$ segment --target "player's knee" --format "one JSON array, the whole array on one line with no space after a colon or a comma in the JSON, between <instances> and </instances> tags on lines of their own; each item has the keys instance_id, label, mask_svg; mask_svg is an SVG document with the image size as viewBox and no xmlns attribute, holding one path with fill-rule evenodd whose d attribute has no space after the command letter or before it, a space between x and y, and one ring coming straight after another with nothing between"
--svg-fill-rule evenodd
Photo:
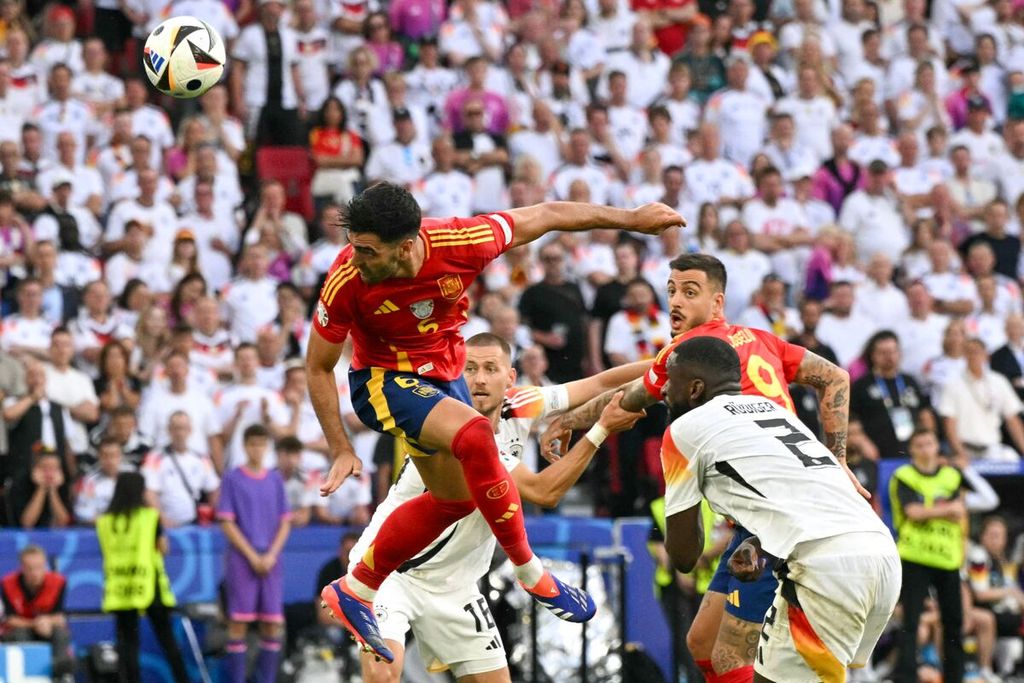
<instances>
[{"instance_id":1,"label":"player's knee","mask_svg":"<svg viewBox=\"0 0 1024 683\"><path fill-rule=\"evenodd\" d=\"M476 455L487 455L489 450L487 446L494 446L494 432L490 421L481 415L477 415L466 423L456 434L452 442L452 453L456 459L463 461Z\"/></svg>"}]
</instances>

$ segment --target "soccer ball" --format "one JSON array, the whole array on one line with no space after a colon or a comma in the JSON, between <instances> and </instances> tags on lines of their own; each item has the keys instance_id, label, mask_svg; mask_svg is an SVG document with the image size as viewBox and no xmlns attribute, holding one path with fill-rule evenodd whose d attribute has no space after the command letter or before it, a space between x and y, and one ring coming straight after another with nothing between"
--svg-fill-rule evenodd
<instances>
[{"instance_id":1,"label":"soccer ball","mask_svg":"<svg viewBox=\"0 0 1024 683\"><path fill-rule=\"evenodd\" d=\"M153 85L162 92L178 98L193 98L203 94L219 81L223 73L226 60L225 45L220 35L206 22L191 16L181 16L168 19L155 28L146 39L143 55L143 63L146 74Z\"/></svg>"}]
</instances>

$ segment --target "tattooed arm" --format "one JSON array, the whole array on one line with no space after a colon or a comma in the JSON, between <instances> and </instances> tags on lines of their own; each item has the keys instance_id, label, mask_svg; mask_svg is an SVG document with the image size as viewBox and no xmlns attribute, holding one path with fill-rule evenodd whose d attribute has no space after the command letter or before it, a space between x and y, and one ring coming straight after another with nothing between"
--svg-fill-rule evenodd
<instances>
[{"instance_id":1,"label":"tattooed arm","mask_svg":"<svg viewBox=\"0 0 1024 683\"><path fill-rule=\"evenodd\" d=\"M846 460L847 434L849 411L850 381L848 372L840 367L807 350L794 378L795 382L816 388L818 396L821 421L825 436L825 444L834 455L845 470L858 492L866 499L870 499L871 495L859 482L848 466Z\"/></svg>"},{"instance_id":2,"label":"tattooed arm","mask_svg":"<svg viewBox=\"0 0 1024 683\"><path fill-rule=\"evenodd\" d=\"M797 383L813 387L817 392L819 398L821 421L825 436L825 444L841 463L845 463L848 421L849 417L849 401L850 379L846 370L807 350L794 378Z\"/></svg>"},{"instance_id":3,"label":"tattooed arm","mask_svg":"<svg viewBox=\"0 0 1024 683\"><path fill-rule=\"evenodd\" d=\"M624 391L620 406L628 412L640 412L656 402L644 386L643 378L638 378L618 388L604 392L582 405L555 418L539 438L540 452L545 459L552 462L558 459L565 452L572 432L593 426L598 420L602 412L617 392Z\"/></svg>"}]
</instances>

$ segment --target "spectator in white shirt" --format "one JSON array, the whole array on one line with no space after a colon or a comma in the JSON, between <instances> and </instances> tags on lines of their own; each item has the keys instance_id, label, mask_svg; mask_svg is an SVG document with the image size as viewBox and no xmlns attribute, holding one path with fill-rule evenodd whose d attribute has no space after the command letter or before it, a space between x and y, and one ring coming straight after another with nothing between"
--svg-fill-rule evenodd
<instances>
[{"instance_id":1,"label":"spectator in white shirt","mask_svg":"<svg viewBox=\"0 0 1024 683\"><path fill-rule=\"evenodd\" d=\"M857 308L860 313L874 321L876 328L896 331L900 329L909 315L909 307L906 296L893 282L893 263L889 257L881 253L877 253L871 256L866 269L867 279L857 287Z\"/></svg>"},{"instance_id":2,"label":"spectator in white shirt","mask_svg":"<svg viewBox=\"0 0 1024 683\"><path fill-rule=\"evenodd\" d=\"M807 227L808 220L794 200L783 196L784 187L780 170L770 166L761 171L757 179L759 197L746 203L742 213L743 221L751 229L754 247L770 256L774 270L787 285L793 286L797 284L809 254L813 236Z\"/></svg>"},{"instance_id":3,"label":"spectator in white shirt","mask_svg":"<svg viewBox=\"0 0 1024 683\"><path fill-rule=\"evenodd\" d=\"M960 316L969 314L973 308L976 297L976 288L970 276L959 272L959 265L955 260L955 252L951 244L944 240L937 240L929 246L928 251L931 266L930 271L921 279L935 301L935 311L949 315Z\"/></svg>"},{"instance_id":4,"label":"spectator in white shirt","mask_svg":"<svg viewBox=\"0 0 1024 683\"><path fill-rule=\"evenodd\" d=\"M280 0L259 0L258 22L243 29L233 47L230 80L232 100L239 118L245 121L249 136L264 144L285 145L299 145L303 143L303 129L298 117L305 112L303 84L295 35L292 29L281 22L286 5ZM278 84L280 89L270 92L271 84ZM276 72L272 77L271 70Z\"/></svg>"},{"instance_id":5,"label":"spectator in white shirt","mask_svg":"<svg viewBox=\"0 0 1024 683\"><path fill-rule=\"evenodd\" d=\"M976 284L979 298L975 310L965 318L965 324L970 335L981 340L985 346L987 352L991 353L1006 343L1005 326L1005 316L1000 313L997 304L998 285L995 278L990 274L976 278Z\"/></svg>"},{"instance_id":6,"label":"spectator in white shirt","mask_svg":"<svg viewBox=\"0 0 1024 683\"><path fill-rule=\"evenodd\" d=\"M762 147L766 132L768 103L747 89L747 82L750 70L749 59L744 53L736 53L728 59L726 75L727 87L714 95L708 101L705 112L705 121L718 125L721 131L721 153L724 158L747 168L754 156Z\"/></svg>"},{"instance_id":7,"label":"spectator in white shirt","mask_svg":"<svg viewBox=\"0 0 1024 683\"><path fill-rule=\"evenodd\" d=\"M771 118L771 126L768 144L764 147L764 152L783 176L787 176L795 170L804 168L815 169L820 164L820 160L813 149L803 144L797 136L795 120L790 113L784 111L775 113Z\"/></svg>"},{"instance_id":8,"label":"spectator in white shirt","mask_svg":"<svg viewBox=\"0 0 1024 683\"><path fill-rule=\"evenodd\" d=\"M763 252L752 248L752 241L749 229L739 219L727 223L724 232L724 249L716 254L725 266L729 276L727 281L725 311L727 320L735 320L752 301L752 297L761 285L764 279L771 271L771 262Z\"/></svg>"},{"instance_id":9,"label":"spectator in white shirt","mask_svg":"<svg viewBox=\"0 0 1024 683\"><path fill-rule=\"evenodd\" d=\"M114 439L108 437L101 440L97 450L97 465L95 469L85 474L77 485L75 495L74 514L76 521L80 524L92 525L100 515L106 512L112 498L118 474L123 471L132 471L132 467L123 461L122 446Z\"/></svg>"},{"instance_id":10,"label":"spectator in white shirt","mask_svg":"<svg viewBox=\"0 0 1024 683\"><path fill-rule=\"evenodd\" d=\"M953 219L965 225L973 232L980 232L984 230L984 213L987 206L997 195L996 184L979 174L976 164L972 163L972 153L969 147L961 144L950 147L949 157L953 168L953 176L947 180L945 184L952 202Z\"/></svg>"},{"instance_id":11,"label":"spectator in white shirt","mask_svg":"<svg viewBox=\"0 0 1024 683\"><path fill-rule=\"evenodd\" d=\"M774 274L768 274L763 278L761 286L754 295L750 306L744 309L734 322L739 325L768 331L784 339L794 337L802 332L802 325L799 310L786 305L787 285L781 278Z\"/></svg>"},{"instance_id":12,"label":"spectator in white shirt","mask_svg":"<svg viewBox=\"0 0 1024 683\"><path fill-rule=\"evenodd\" d=\"M843 205L839 218L839 225L853 235L859 253L863 256L881 252L894 261L898 260L909 243L909 234L900 212L897 200L891 193L891 177L888 164L877 158L868 165L864 187L851 194Z\"/></svg>"},{"instance_id":13,"label":"spectator in white shirt","mask_svg":"<svg viewBox=\"0 0 1024 683\"><path fill-rule=\"evenodd\" d=\"M171 205L157 198L158 184L161 178L155 170L147 169L138 173L139 196L135 199L125 199L118 203L109 214L104 239L104 252L114 253L123 249L124 228L128 221L134 219L143 225L147 233L147 242L143 254L144 261L148 264L165 264L169 262L175 235L178 229L178 219Z\"/></svg>"},{"instance_id":14,"label":"spectator in white shirt","mask_svg":"<svg viewBox=\"0 0 1024 683\"><path fill-rule=\"evenodd\" d=\"M101 39L93 37L85 40L83 47L84 68L74 79L72 86L73 94L92 106L93 112L97 119L109 123L114 108L123 101L125 89L123 81L106 70L108 59L107 51Z\"/></svg>"},{"instance_id":15,"label":"spectator in white shirt","mask_svg":"<svg viewBox=\"0 0 1024 683\"><path fill-rule=\"evenodd\" d=\"M12 355L23 357L33 357L42 361L48 357L54 324L42 315L43 287L37 278L30 277L19 282L16 295L18 313L7 316L0 323L0 348Z\"/></svg>"},{"instance_id":16,"label":"spectator in white shirt","mask_svg":"<svg viewBox=\"0 0 1024 683\"><path fill-rule=\"evenodd\" d=\"M305 96L304 103L307 112L314 112L320 109L330 93L330 68L336 61L333 39L329 30L317 23L316 6L312 0L299 0L294 4L295 30L298 68Z\"/></svg>"},{"instance_id":17,"label":"spectator in white shirt","mask_svg":"<svg viewBox=\"0 0 1024 683\"><path fill-rule=\"evenodd\" d=\"M395 140L387 144L375 146L370 153L364 172L367 182L385 181L404 185L410 187L424 179L431 168L431 151L428 146L417 139L417 132L410 113L406 108L392 112L395 129Z\"/></svg>"},{"instance_id":18,"label":"spectator in white shirt","mask_svg":"<svg viewBox=\"0 0 1024 683\"><path fill-rule=\"evenodd\" d=\"M1024 407L1007 379L989 369L987 352L981 339L972 338L967 341L965 351L967 362L967 368L946 385L938 405L938 413L943 419L944 432L955 457L973 460L980 459L1004 461L1017 461L1024 452L1024 426L1019 415ZM1004 425L1013 443L1013 448L1002 444L1000 425Z\"/></svg>"},{"instance_id":19,"label":"spectator in white shirt","mask_svg":"<svg viewBox=\"0 0 1024 683\"><path fill-rule=\"evenodd\" d=\"M167 384L151 386L139 408L139 431L145 441L160 449L169 443L168 421L173 413L180 411L190 416L190 433L187 441L189 450L203 456L208 456L222 469L221 445L219 441L219 426L216 422L214 406L209 397L201 388L189 383L191 368L188 355L173 350L168 356L162 369Z\"/></svg>"},{"instance_id":20,"label":"spectator in white shirt","mask_svg":"<svg viewBox=\"0 0 1024 683\"><path fill-rule=\"evenodd\" d=\"M225 445L224 468L230 470L244 461L243 434L246 428L255 424L261 424L278 436L285 434L289 418L288 412L280 394L260 386L258 377L259 357L256 347L250 343L242 343L235 349L236 379L215 395L216 417L220 427L220 438ZM267 467L273 467L276 463L268 460L263 464Z\"/></svg>"},{"instance_id":21,"label":"spectator in white shirt","mask_svg":"<svg viewBox=\"0 0 1024 683\"><path fill-rule=\"evenodd\" d=\"M450 135L441 135L432 142L432 155L434 163L434 169L424 180L417 184L415 194L425 216L467 216L472 215L474 181L469 175L455 168L456 151Z\"/></svg>"},{"instance_id":22,"label":"spectator in white shirt","mask_svg":"<svg viewBox=\"0 0 1024 683\"><path fill-rule=\"evenodd\" d=\"M670 321L668 315L657 307L656 299L652 285L642 278L637 278L628 284L623 299L624 309L616 313L609 319L605 341L604 350L612 365L615 366L654 357L662 347L670 341L672 337Z\"/></svg>"},{"instance_id":23,"label":"spectator in white shirt","mask_svg":"<svg viewBox=\"0 0 1024 683\"><path fill-rule=\"evenodd\" d=\"M795 131L795 140L800 144L812 150L819 164L830 158L832 154L831 132L840 122L835 103L822 92L821 74L817 68L807 65L799 68L796 93L779 101L774 108L775 113L787 113L792 117Z\"/></svg>"},{"instance_id":24,"label":"spectator in white shirt","mask_svg":"<svg viewBox=\"0 0 1024 683\"><path fill-rule=\"evenodd\" d=\"M909 316L893 329L899 336L900 345L903 350L901 370L913 376L919 381L924 382L924 367L928 361L942 355L942 342L949 320L947 316L934 312L932 298L924 284L919 280L908 285L906 293L909 309Z\"/></svg>"},{"instance_id":25,"label":"spectator in white shirt","mask_svg":"<svg viewBox=\"0 0 1024 683\"><path fill-rule=\"evenodd\" d=\"M744 167L719 156L721 134L716 124L704 123L699 130L700 157L687 166L685 171L686 183L695 202L699 204L708 203L740 207L745 200L754 195L755 189L752 180Z\"/></svg>"},{"instance_id":26,"label":"spectator in white shirt","mask_svg":"<svg viewBox=\"0 0 1024 683\"><path fill-rule=\"evenodd\" d=\"M52 334L49 358L50 363L46 367L46 393L48 399L67 408L72 419L71 424L66 425L66 436L69 448L77 455L88 451L88 441L86 426L96 423L99 418L99 402L92 380L84 373L72 367L71 362L74 356L74 344L72 336L66 328L56 328Z\"/></svg>"},{"instance_id":27,"label":"spectator in white shirt","mask_svg":"<svg viewBox=\"0 0 1024 683\"><path fill-rule=\"evenodd\" d=\"M188 448L192 421L186 412L176 411L169 418L167 429L171 439L166 447L152 451L143 464L141 473L145 476L148 502L160 511L161 524L167 529L192 524L198 521L198 508L201 500L211 507L215 507L220 483L210 459L199 455Z\"/></svg>"},{"instance_id":28,"label":"spectator in white shirt","mask_svg":"<svg viewBox=\"0 0 1024 683\"><path fill-rule=\"evenodd\" d=\"M239 275L234 279L220 292L226 319L233 337L240 341L253 342L260 328L272 322L279 315L276 300L276 281L267 276L268 260L266 249L261 244L251 244L244 247L238 269Z\"/></svg>"},{"instance_id":29,"label":"spectator in white shirt","mask_svg":"<svg viewBox=\"0 0 1024 683\"><path fill-rule=\"evenodd\" d=\"M855 305L855 294L853 286L848 281L833 282L830 289L829 310L823 314L817 328L817 337L835 351L839 364L843 367L848 367L862 355L867 341L878 328L873 321L857 312Z\"/></svg>"},{"instance_id":30,"label":"spectator in white shirt","mask_svg":"<svg viewBox=\"0 0 1024 683\"><path fill-rule=\"evenodd\" d=\"M609 55L605 65L605 74L621 70L627 77L629 102L635 107L644 108L649 106L663 94L671 64L667 56L655 47L655 42L650 22L644 17L638 16L632 28L632 37L629 49Z\"/></svg>"},{"instance_id":31,"label":"spectator in white shirt","mask_svg":"<svg viewBox=\"0 0 1024 683\"><path fill-rule=\"evenodd\" d=\"M85 153L90 147L89 140L94 134L95 123L91 108L85 103L72 97L71 92L72 71L66 65L59 63L52 67L49 77L50 97L48 102L37 107L32 116L42 135L42 156L47 159L57 158L57 137L60 132L69 132L73 134L78 144L76 162L81 164L85 159Z\"/></svg>"},{"instance_id":32,"label":"spectator in white shirt","mask_svg":"<svg viewBox=\"0 0 1024 683\"><path fill-rule=\"evenodd\" d=\"M112 312L112 299L108 285L102 280L96 280L85 286L82 292L82 300L83 306L77 318L69 323L69 330L73 335L77 361L80 368L94 379L99 377L98 363L102 348L111 340L130 340L134 335L134 331L122 322L117 315Z\"/></svg>"},{"instance_id":33,"label":"spectator in white shirt","mask_svg":"<svg viewBox=\"0 0 1024 683\"><path fill-rule=\"evenodd\" d=\"M56 179L69 175L75 179L69 205L75 207L86 207L95 215L99 215L105 205L103 181L97 170L78 161L78 141L72 132L64 131L57 135L57 163L45 172L40 173L37 179L37 186L45 198L51 198Z\"/></svg>"}]
</instances>

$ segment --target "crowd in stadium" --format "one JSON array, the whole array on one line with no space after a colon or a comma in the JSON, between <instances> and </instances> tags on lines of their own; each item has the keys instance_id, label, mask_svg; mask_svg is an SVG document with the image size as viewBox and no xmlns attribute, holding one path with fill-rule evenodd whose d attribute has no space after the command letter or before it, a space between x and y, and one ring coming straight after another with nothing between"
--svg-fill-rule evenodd
<instances>
[{"instance_id":1,"label":"crowd in stadium","mask_svg":"<svg viewBox=\"0 0 1024 683\"><path fill-rule=\"evenodd\" d=\"M363 525L392 480L394 444L363 427L346 401L345 360L337 368L343 413L365 473L328 498L318 496L327 449L307 394L303 357L319 285L345 239L337 210L362 188L382 179L412 188L426 216L466 216L558 198L628 207L659 200L680 211L689 225L647 240L607 230L564 235L501 255L478 280L464 336L490 330L512 345L522 384L560 383L653 355L672 337L664 304L669 259L683 252L716 254L728 268L727 318L795 340L852 372L850 462L866 487L878 491L877 460L906 456L915 426L939 431L946 454L983 495L965 514L998 508L971 464L981 461L1017 462L1024 451L1024 311L1020 233L1024 220L1024 4L1018 0L634 0L508 0L397 0L83 1L71 4L0 0L0 400L0 477L5 525L29 529L91 524L108 506L118 472L138 468L165 528L210 521L223 474L243 462L242 433L255 423L266 426L275 443L266 465L280 468L296 523ZM229 77L195 102L158 98L141 71L141 40L163 18L184 13L205 19L229 42ZM637 429L619 438L578 496L604 516L643 515L662 487L657 449L666 415L653 410ZM978 610L964 617L969 628L995 614L1000 636L1019 640L1024 597L1016 570L1023 551L998 517L978 527L963 570ZM313 176L293 180L277 146L307 147ZM815 394L796 392L798 413L816 427Z\"/></svg>"}]
</instances>

